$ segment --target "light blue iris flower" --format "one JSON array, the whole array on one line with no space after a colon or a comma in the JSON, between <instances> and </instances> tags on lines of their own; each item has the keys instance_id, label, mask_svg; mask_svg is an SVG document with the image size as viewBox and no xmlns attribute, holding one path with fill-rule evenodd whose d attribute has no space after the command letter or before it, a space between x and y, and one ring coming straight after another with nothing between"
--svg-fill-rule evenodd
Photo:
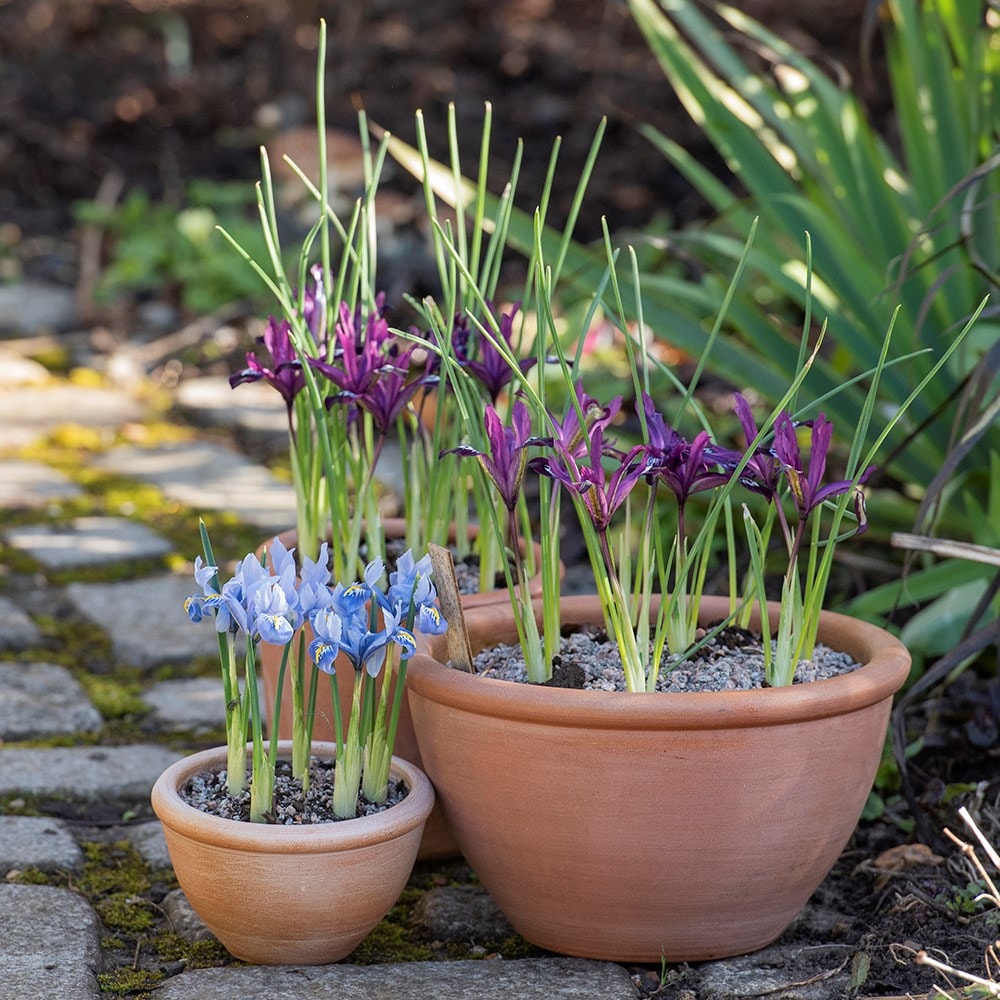
<instances>
[{"instance_id":1,"label":"light blue iris flower","mask_svg":"<svg viewBox=\"0 0 1000 1000\"><path fill-rule=\"evenodd\" d=\"M411 601L415 607L433 600L436 594L431 578L432 566L430 555L425 555L418 562L413 559L412 550L408 550L398 559L396 570L390 574L389 581L390 585L386 593L384 607L392 607L399 603L405 608L409 608Z\"/></svg>"},{"instance_id":2,"label":"light blue iris flower","mask_svg":"<svg viewBox=\"0 0 1000 1000\"><path fill-rule=\"evenodd\" d=\"M251 552L241 561L234 576L217 591L213 584L218 567L205 565L199 556L195 562L195 580L202 588L202 594L186 598L185 605L189 618L196 622L202 619L207 608L216 611L215 629L220 632L240 632L274 645L285 645L302 619L296 607L295 569L291 554L281 547L276 565L281 571L280 575L272 575Z\"/></svg>"},{"instance_id":3,"label":"light blue iris flower","mask_svg":"<svg viewBox=\"0 0 1000 1000\"><path fill-rule=\"evenodd\" d=\"M409 549L397 560L397 568L390 576L390 587L380 602L385 610L390 611L398 606L404 610L404 618L412 611L414 628L423 634L432 635L441 634L447 630L448 624L435 604L437 598L436 589L431 579L432 564L429 553L415 561Z\"/></svg>"},{"instance_id":4,"label":"light blue iris flower","mask_svg":"<svg viewBox=\"0 0 1000 1000\"><path fill-rule=\"evenodd\" d=\"M341 648L351 661L356 671L366 670L371 677L377 676L384 662L387 648L391 642L400 646L400 658L407 659L415 651L416 643L413 634L400 624L403 609L397 605L395 611L384 611L384 629L370 630L367 612L355 614L344 622L344 632L341 638Z\"/></svg>"},{"instance_id":5,"label":"light blue iris flower","mask_svg":"<svg viewBox=\"0 0 1000 1000\"><path fill-rule=\"evenodd\" d=\"M427 635L437 635L442 634L448 629L448 623L439 610L433 603L424 603L418 607L415 620L415 627L418 632Z\"/></svg>"},{"instance_id":6,"label":"light blue iris flower","mask_svg":"<svg viewBox=\"0 0 1000 1000\"><path fill-rule=\"evenodd\" d=\"M323 543L316 561L306 558L297 576L293 549L288 549L275 537L269 551L268 568L251 552L240 562L232 578L216 589L218 567L205 564L199 556L195 562L195 579L202 592L186 599L185 608L191 621L201 621L208 609L216 612L216 628L221 632L243 632L252 639L285 646L305 620L311 623L315 636L309 647L309 656L319 669L333 675L337 656L343 650L356 671L377 676L385 661L390 643L400 647L400 659L408 659L416 649L414 633L404 623L413 619L418 630L426 634L441 634L448 625L434 604L437 594L430 577L432 569L429 555L415 561L410 550L401 557L384 593L378 586L386 568L379 557L367 564L361 580L346 586L339 583L331 589L327 544ZM381 609L381 628L374 627L380 622L375 609Z\"/></svg>"},{"instance_id":7,"label":"light blue iris flower","mask_svg":"<svg viewBox=\"0 0 1000 1000\"><path fill-rule=\"evenodd\" d=\"M297 594L297 609L304 620L312 621L319 611L330 608L332 594L328 585L331 578L331 574L328 565L328 545L325 541L321 547L316 562L305 556L300 575L300 582Z\"/></svg>"},{"instance_id":8,"label":"light blue iris flower","mask_svg":"<svg viewBox=\"0 0 1000 1000\"><path fill-rule=\"evenodd\" d=\"M334 609L327 607L316 611L312 619L312 626L315 636L309 647L309 656L319 669L328 674L334 674L336 658L339 652L343 626L342 620Z\"/></svg>"}]
</instances>

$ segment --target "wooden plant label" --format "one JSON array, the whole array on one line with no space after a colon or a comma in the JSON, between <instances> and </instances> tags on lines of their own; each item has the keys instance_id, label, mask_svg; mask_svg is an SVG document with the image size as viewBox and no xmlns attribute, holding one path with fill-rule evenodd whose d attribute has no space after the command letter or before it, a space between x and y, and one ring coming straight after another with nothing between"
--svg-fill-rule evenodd
<instances>
[{"instance_id":1,"label":"wooden plant label","mask_svg":"<svg viewBox=\"0 0 1000 1000\"><path fill-rule=\"evenodd\" d=\"M449 658L454 666L473 672L471 645L465 624L452 555L449 549L429 542L428 549L434 570L434 580L443 616L448 621L447 639Z\"/></svg>"}]
</instances>

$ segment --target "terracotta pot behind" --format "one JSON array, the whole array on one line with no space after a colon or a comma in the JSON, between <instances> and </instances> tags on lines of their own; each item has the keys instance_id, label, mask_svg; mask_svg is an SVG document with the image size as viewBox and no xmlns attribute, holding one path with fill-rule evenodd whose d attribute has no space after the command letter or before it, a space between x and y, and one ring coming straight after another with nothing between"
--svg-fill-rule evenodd
<instances>
[{"instance_id":1,"label":"terracotta pot behind","mask_svg":"<svg viewBox=\"0 0 1000 1000\"><path fill-rule=\"evenodd\" d=\"M350 709L354 679L354 669L347 657L340 655L337 660L337 671L334 676L307 670L306 705L314 676L318 683L313 735L314 740L330 741L334 739L332 684L337 683L345 728ZM423 861L456 858L460 853L458 845L440 808L435 804L427 820L418 856ZM272 719L281 658L281 648L261 643L259 667L267 716ZM403 699L394 750L394 755L422 769L422 763L413 728L408 699ZM290 683L286 677L282 694L282 705L278 728L280 739L290 739L292 732L292 713ZM313 637L312 630L306 625L303 630L307 649ZM297 649L289 654L289 660L296 653ZM294 641L297 648L298 635Z\"/></svg>"},{"instance_id":2,"label":"terracotta pot behind","mask_svg":"<svg viewBox=\"0 0 1000 1000\"><path fill-rule=\"evenodd\" d=\"M282 655L282 648L261 644L259 669L267 717L273 720L278 676ZM334 731L332 716L332 694L329 677L325 675L319 678L314 738L321 740L334 740ZM396 754L419 765L419 755L408 709L404 702L397 737ZM485 606L510 603L506 589L463 595L462 606L466 611ZM279 739L290 739L292 734L291 694L290 684L286 681L282 694L282 704L278 729ZM338 668L337 674L342 710L345 721L349 710L353 678L353 669L345 658L345 669ZM382 522L386 538L401 538L405 533L405 522L398 518L387 518ZM282 533L278 536L287 549L296 546L297 533L293 530ZM532 584L532 594L540 593L540 577L536 577ZM306 628L306 648L313 637L311 630ZM298 638L295 638L296 647L289 655L289 663L297 651ZM423 644L424 637L418 635L418 642ZM536 557L540 559L540 550L536 547ZM305 698L308 704L308 689Z\"/></svg>"},{"instance_id":3,"label":"terracotta pot behind","mask_svg":"<svg viewBox=\"0 0 1000 1000\"><path fill-rule=\"evenodd\" d=\"M290 827L239 822L205 814L185 803L177 792L192 776L204 770L226 767L225 747L199 752L172 765L157 779L152 792L152 805L162 824L177 880L195 911L233 956L257 964L325 964L345 958L397 902L412 869L424 824L434 802L434 793L425 775L408 762L394 758L390 775L405 782L410 792L402 802L376 815L347 821ZM332 758L334 747L329 744L314 745L314 753ZM282 743L282 754L289 755L291 746Z\"/></svg>"},{"instance_id":4,"label":"terracotta pot behind","mask_svg":"<svg viewBox=\"0 0 1000 1000\"><path fill-rule=\"evenodd\" d=\"M465 857L512 924L525 938L544 948L589 958L643 962L703 960L754 951L776 939L836 862L859 818L880 760L893 695L907 677L910 656L899 642L881 629L836 615L825 615L819 638L866 665L846 676L787 688L719 693L645 694L562 690L474 677L417 653L409 670L410 703L422 759ZM515 639L512 616L497 607L468 615L474 650ZM565 598L563 624L602 621L596 598ZM706 620L725 616L725 603L708 598L703 609Z\"/></svg>"},{"instance_id":5,"label":"terracotta pot behind","mask_svg":"<svg viewBox=\"0 0 1000 1000\"><path fill-rule=\"evenodd\" d=\"M459 857L458 846L439 808L435 807L427 822L419 856L420 860L436 860ZM273 720L277 688L277 681L283 652L281 648L262 643L258 667L267 718ZM331 685L334 680L330 675L319 674L313 735L315 740L330 741L334 740L333 706ZM403 700L394 754L421 767L421 759L412 725L408 700ZM354 671L348 660L340 656L336 676L344 725L350 710ZM290 683L286 677L282 692L281 710L278 722L278 734L280 739L290 739L292 735L292 704ZM462 605L467 610L509 601L506 589L462 596ZM388 518L382 522L386 538L399 538L405 534L405 523L402 519ZM295 547L297 535L295 531L286 531L278 536L287 548ZM307 671L306 705L308 703L313 671ZM298 635L289 654L289 668L293 661L299 640ZM304 630L306 649L314 636L307 626ZM540 577L536 577L533 592L540 587ZM418 636L418 642L423 643L425 638ZM536 557L541 557L536 545Z\"/></svg>"}]
</instances>

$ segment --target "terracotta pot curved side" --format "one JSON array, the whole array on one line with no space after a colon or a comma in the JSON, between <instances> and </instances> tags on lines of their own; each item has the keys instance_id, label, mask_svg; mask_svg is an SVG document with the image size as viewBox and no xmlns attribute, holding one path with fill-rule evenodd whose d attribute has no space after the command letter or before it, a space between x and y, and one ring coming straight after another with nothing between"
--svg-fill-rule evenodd
<instances>
[{"instance_id":1,"label":"terracotta pot curved side","mask_svg":"<svg viewBox=\"0 0 1000 1000\"><path fill-rule=\"evenodd\" d=\"M425 821L434 803L434 792L426 776L411 763L394 757L390 775L403 780L409 792L402 802L376 815L338 822L290 827L239 822L205 814L182 801L178 791L195 773L226 767L226 749L222 747L196 753L169 767L154 784L151 798L155 813L161 821L177 879L194 910L233 956L257 964L324 964L344 959L396 903L412 871ZM316 744L313 752L330 758L334 751L332 744ZM282 752L287 755L291 746L281 743Z\"/></svg>"},{"instance_id":2,"label":"terracotta pot curved side","mask_svg":"<svg viewBox=\"0 0 1000 1000\"><path fill-rule=\"evenodd\" d=\"M422 759L466 859L519 933L541 947L582 957L640 962L705 960L757 950L777 938L829 872L853 832L880 762L893 693L905 683L910 657L900 642L877 627L826 614L819 639L850 654L865 666L841 677L776 690L641 694L553 689L475 677L417 653L408 674L409 699ZM467 615L474 650L516 638L512 617L493 607ZM564 598L563 624L598 623L603 619L596 598ZM706 599L703 620L722 617L729 603ZM433 649L444 660L442 643Z\"/></svg>"}]
</instances>

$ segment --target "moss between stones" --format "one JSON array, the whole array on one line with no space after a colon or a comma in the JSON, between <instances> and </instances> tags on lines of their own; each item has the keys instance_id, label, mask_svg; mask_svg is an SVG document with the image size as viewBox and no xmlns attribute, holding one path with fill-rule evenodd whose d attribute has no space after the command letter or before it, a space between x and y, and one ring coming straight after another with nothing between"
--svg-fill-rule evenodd
<instances>
[{"instance_id":1,"label":"moss between stones","mask_svg":"<svg viewBox=\"0 0 1000 1000\"><path fill-rule=\"evenodd\" d=\"M209 968L224 964L238 964L219 942L213 939L191 942L172 931L159 934L154 941L155 952L163 962L180 961L188 968Z\"/></svg>"},{"instance_id":2,"label":"moss between stones","mask_svg":"<svg viewBox=\"0 0 1000 1000\"><path fill-rule=\"evenodd\" d=\"M4 815L25 816L38 816L42 815L39 798L36 796L15 792L0 796L0 814Z\"/></svg>"},{"instance_id":3,"label":"moss between stones","mask_svg":"<svg viewBox=\"0 0 1000 1000\"><path fill-rule=\"evenodd\" d=\"M97 977L99 987L103 993L110 993L115 995L142 994L154 989L166 979L166 973L156 970L133 969L129 967L123 966L109 973L100 973Z\"/></svg>"},{"instance_id":4,"label":"moss between stones","mask_svg":"<svg viewBox=\"0 0 1000 1000\"><path fill-rule=\"evenodd\" d=\"M99 670L108 675L113 660L111 640L101 628L84 618L70 614L38 615L34 621L44 635L40 658L74 669Z\"/></svg>"},{"instance_id":5,"label":"moss between stones","mask_svg":"<svg viewBox=\"0 0 1000 1000\"><path fill-rule=\"evenodd\" d=\"M141 698L143 684L137 672L127 672L121 671L112 676L103 675L98 676L82 671L78 679L84 687L90 700L106 720L122 719L131 716L148 714L149 707Z\"/></svg>"},{"instance_id":6,"label":"moss between stones","mask_svg":"<svg viewBox=\"0 0 1000 1000\"><path fill-rule=\"evenodd\" d=\"M24 869L18 870L16 874L8 874L8 879L18 884L33 885L51 885L55 883L55 878L52 873L49 873L35 867L30 867Z\"/></svg>"},{"instance_id":7,"label":"moss between stones","mask_svg":"<svg viewBox=\"0 0 1000 1000\"><path fill-rule=\"evenodd\" d=\"M412 909L423 894L423 890L408 887L402 894L398 902L387 915L358 946L348 959L350 963L363 965L389 962L428 961L435 957L434 953L419 937L419 933L412 920Z\"/></svg>"},{"instance_id":8,"label":"moss between stones","mask_svg":"<svg viewBox=\"0 0 1000 1000\"><path fill-rule=\"evenodd\" d=\"M88 897L95 898L107 893L119 892L140 893L150 888L150 879L148 866L129 841L117 841L107 844L87 841L80 844L86 861L76 886Z\"/></svg>"}]
</instances>

